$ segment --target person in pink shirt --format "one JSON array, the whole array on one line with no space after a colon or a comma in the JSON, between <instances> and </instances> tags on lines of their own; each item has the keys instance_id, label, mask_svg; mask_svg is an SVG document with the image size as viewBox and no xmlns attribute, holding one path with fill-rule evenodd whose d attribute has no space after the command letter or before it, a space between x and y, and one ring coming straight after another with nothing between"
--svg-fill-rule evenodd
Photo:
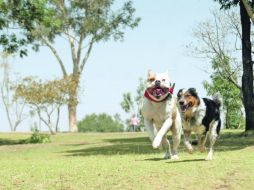
<instances>
[{"instance_id":1,"label":"person in pink shirt","mask_svg":"<svg viewBox=\"0 0 254 190\"><path fill-rule=\"evenodd\" d=\"M131 130L135 132L136 130L137 132L137 127L139 124L139 120L135 113L133 114L132 115L130 122L131 126Z\"/></svg>"}]
</instances>

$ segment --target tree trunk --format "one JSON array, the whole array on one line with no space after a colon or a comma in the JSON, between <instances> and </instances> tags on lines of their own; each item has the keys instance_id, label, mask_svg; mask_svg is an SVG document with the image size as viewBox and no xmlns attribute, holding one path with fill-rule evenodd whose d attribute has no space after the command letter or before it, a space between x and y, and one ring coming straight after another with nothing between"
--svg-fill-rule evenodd
<instances>
[{"instance_id":1,"label":"tree trunk","mask_svg":"<svg viewBox=\"0 0 254 190\"><path fill-rule=\"evenodd\" d=\"M242 91L243 95L245 112L246 120L246 126L245 130L246 132L252 130L254 130L254 103L253 82L253 66L251 52L251 45L250 36L251 26L250 19L244 6L241 0L240 3L240 13L241 17L242 33L242 62L243 66L242 85Z\"/></svg>"},{"instance_id":2,"label":"tree trunk","mask_svg":"<svg viewBox=\"0 0 254 190\"><path fill-rule=\"evenodd\" d=\"M229 129L230 127L229 116L229 112L228 107L227 105L226 111L226 115L225 120L226 118L226 129Z\"/></svg>"},{"instance_id":3,"label":"tree trunk","mask_svg":"<svg viewBox=\"0 0 254 190\"><path fill-rule=\"evenodd\" d=\"M77 117L76 115L77 105L68 104L69 120L69 132L76 132L78 131L77 124Z\"/></svg>"},{"instance_id":4,"label":"tree trunk","mask_svg":"<svg viewBox=\"0 0 254 190\"><path fill-rule=\"evenodd\" d=\"M70 90L69 95L70 97L68 105L69 123L69 132L78 132L77 123L77 114L78 96L79 79L80 75L78 73L78 69L77 64L74 64L74 68L71 80L70 87L69 85Z\"/></svg>"}]
</instances>

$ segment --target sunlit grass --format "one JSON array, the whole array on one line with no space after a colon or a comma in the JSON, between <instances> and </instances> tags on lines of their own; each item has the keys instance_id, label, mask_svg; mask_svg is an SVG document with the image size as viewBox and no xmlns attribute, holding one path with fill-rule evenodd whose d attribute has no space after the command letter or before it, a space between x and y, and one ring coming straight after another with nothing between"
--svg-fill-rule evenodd
<instances>
[{"instance_id":1,"label":"sunlit grass","mask_svg":"<svg viewBox=\"0 0 254 190\"><path fill-rule=\"evenodd\" d=\"M242 137L240 131L224 131L216 145L215 156L213 161L205 161L206 153L200 153L196 151L191 155L186 152L182 144L179 151L180 161L162 160L163 152L159 150L153 150L149 141L146 133L98 133L76 134L58 134L52 137L52 142L47 144L18 144L19 140L28 138L31 134L0 134L0 189L32 189L36 190L41 189L98 189L204 189L252 189L254 185L253 175L254 173L254 137Z\"/></svg>"}]
</instances>

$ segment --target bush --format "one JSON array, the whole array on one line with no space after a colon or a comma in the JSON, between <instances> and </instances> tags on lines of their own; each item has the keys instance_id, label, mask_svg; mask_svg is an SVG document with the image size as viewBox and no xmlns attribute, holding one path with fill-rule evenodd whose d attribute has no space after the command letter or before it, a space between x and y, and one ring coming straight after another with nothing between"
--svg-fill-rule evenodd
<instances>
[{"instance_id":1,"label":"bush","mask_svg":"<svg viewBox=\"0 0 254 190\"><path fill-rule=\"evenodd\" d=\"M47 143L51 142L50 137L50 135L48 134L42 134L37 131L35 131L31 136L31 137L25 140L25 142L26 144L33 143L33 144L38 143Z\"/></svg>"},{"instance_id":2,"label":"bush","mask_svg":"<svg viewBox=\"0 0 254 190\"><path fill-rule=\"evenodd\" d=\"M123 125L118 115L117 115L114 117L111 116L105 113L104 113L96 115L96 114L87 115L84 119L79 122L78 123L78 128L79 132L118 132L123 131L124 126Z\"/></svg>"}]
</instances>

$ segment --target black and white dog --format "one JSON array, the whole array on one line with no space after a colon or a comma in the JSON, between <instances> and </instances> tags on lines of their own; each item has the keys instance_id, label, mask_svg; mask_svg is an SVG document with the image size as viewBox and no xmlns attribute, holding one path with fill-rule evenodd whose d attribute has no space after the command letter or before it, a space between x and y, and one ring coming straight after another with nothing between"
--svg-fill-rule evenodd
<instances>
[{"instance_id":1,"label":"black and white dog","mask_svg":"<svg viewBox=\"0 0 254 190\"><path fill-rule=\"evenodd\" d=\"M218 96L213 99L203 98L199 98L195 88L190 88L188 89L182 89L178 91L177 97L181 115L183 128L184 132L184 142L186 147L191 154L194 151L190 142L190 138L191 132L195 132L198 136L198 140L199 150L204 153L205 149L205 144L208 137L210 145L208 155L205 160L213 160L213 151L214 153L213 147L216 141L216 139L219 134L221 126L220 112L221 102Z\"/></svg>"}]
</instances>

